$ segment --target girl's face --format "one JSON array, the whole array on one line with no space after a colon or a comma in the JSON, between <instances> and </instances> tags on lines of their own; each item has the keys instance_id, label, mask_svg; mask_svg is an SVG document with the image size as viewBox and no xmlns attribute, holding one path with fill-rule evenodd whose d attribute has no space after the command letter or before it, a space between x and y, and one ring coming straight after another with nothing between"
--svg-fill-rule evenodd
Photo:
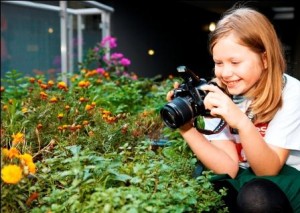
<instances>
[{"instance_id":1,"label":"girl's face","mask_svg":"<svg viewBox=\"0 0 300 213\"><path fill-rule=\"evenodd\" d=\"M266 58L262 54L258 54L250 50L249 48L238 43L236 36L232 33L220 39L215 45L212 50L213 55L213 59L215 63L215 74L218 79L225 85L229 93L233 95L241 95L247 93L256 83L259 80L263 70L267 68Z\"/></svg>"}]
</instances>

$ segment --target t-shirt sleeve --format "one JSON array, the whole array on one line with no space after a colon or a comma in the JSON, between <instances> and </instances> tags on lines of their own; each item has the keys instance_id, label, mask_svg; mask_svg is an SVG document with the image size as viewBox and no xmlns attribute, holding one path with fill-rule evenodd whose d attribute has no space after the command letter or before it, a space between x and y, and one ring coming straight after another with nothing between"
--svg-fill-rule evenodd
<instances>
[{"instance_id":1,"label":"t-shirt sleeve","mask_svg":"<svg viewBox=\"0 0 300 213\"><path fill-rule=\"evenodd\" d=\"M270 122L268 127L264 138L267 143L284 148L295 150L300 150L300 83L295 79L288 76L286 85L283 91L283 103L282 108L278 111L274 117Z\"/></svg>"}]
</instances>

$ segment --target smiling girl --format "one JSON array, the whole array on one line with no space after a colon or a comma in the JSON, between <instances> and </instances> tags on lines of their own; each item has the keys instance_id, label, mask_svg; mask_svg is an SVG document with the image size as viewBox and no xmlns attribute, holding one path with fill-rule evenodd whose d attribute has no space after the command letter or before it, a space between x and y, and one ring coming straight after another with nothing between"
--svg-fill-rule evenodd
<instances>
[{"instance_id":1,"label":"smiling girl","mask_svg":"<svg viewBox=\"0 0 300 213\"><path fill-rule=\"evenodd\" d=\"M209 47L215 64L214 71L219 86L224 88L228 94L224 93L219 87L212 85L205 85L201 89L209 91L204 100L205 109L210 110L211 116L221 118L226 121L227 125L219 134L205 135L201 133L189 122L179 128L180 133L197 157L205 167L213 171L216 175L212 181L216 190L227 188L227 195L223 199L231 212L300 212L300 81L287 74L284 53L279 39L270 21L261 13L251 8L245 7L229 9L218 23L215 30L209 36ZM205 123L205 128L214 128L217 124L217 119L206 118ZM166 99L171 101L173 93L169 92Z\"/></svg>"}]
</instances>

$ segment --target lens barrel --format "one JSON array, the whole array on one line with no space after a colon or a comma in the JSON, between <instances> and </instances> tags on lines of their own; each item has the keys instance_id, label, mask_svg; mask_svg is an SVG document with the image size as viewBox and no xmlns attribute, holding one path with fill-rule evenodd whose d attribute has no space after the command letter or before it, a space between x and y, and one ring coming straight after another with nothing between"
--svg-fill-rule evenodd
<instances>
[{"instance_id":1,"label":"lens barrel","mask_svg":"<svg viewBox=\"0 0 300 213\"><path fill-rule=\"evenodd\" d=\"M165 124L169 127L173 129L175 129L181 126L192 119L194 117L194 113L191 102L189 97L177 97L163 107L160 111L161 118L162 118Z\"/></svg>"}]
</instances>

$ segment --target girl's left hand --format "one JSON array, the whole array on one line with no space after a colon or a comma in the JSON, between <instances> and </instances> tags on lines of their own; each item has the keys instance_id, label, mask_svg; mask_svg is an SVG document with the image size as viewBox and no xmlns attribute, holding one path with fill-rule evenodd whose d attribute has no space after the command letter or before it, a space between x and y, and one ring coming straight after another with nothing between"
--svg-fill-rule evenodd
<instances>
[{"instance_id":1,"label":"girl's left hand","mask_svg":"<svg viewBox=\"0 0 300 213\"><path fill-rule=\"evenodd\" d=\"M200 88L208 92L208 93L204 99L204 104L206 109L210 110L210 114L215 117L219 117L223 119L227 122L230 127L239 129L239 125L240 121L247 117L238 107L231 99L231 98L222 91L219 87L212 85L205 85Z\"/></svg>"}]
</instances>

